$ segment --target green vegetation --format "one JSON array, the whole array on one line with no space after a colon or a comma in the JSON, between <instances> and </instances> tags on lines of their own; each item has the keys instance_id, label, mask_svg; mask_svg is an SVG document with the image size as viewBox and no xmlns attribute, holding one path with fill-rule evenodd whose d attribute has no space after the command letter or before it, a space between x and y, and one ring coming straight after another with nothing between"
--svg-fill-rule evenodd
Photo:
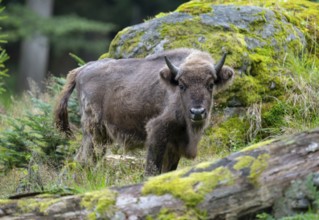
<instances>
[{"instance_id":1,"label":"green vegetation","mask_svg":"<svg viewBox=\"0 0 319 220\"><path fill-rule=\"evenodd\" d=\"M4 78L8 76L7 74L7 70L4 63L9 59L9 56L7 54L5 48L4 50L2 46L0 46L0 96L4 91ZM5 35L1 32L0 37L0 44L6 43L6 39L7 39ZM4 7L0 7L0 20L6 19L4 15L3 17ZM0 29L1 31L1 26ZM1 4L1 0L0 2ZM0 110L1 112L1 108Z\"/></svg>"},{"instance_id":2,"label":"green vegetation","mask_svg":"<svg viewBox=\"0 0 319 220\"><path fill-rule=\"evenodd\" d=\"M60 135L54 128L52 114L53 104L53 100L48 100L56 88L51 87L52 91L50 91L46 94L42 95L42 98L36 98L34 94L31 93L25 97L24 101L16 102L15 107L29 106L29 108L25 108L17 118L15 114L2 116L3 122L6 128L0 134L0 169L5 172L15 167L27 167L31 160L35 158L52 161L52 163L61 164L67 155L72 153L72 150L70 150L68 140ZM61 87L61 79L56 79L55 86L57 87ZM73 113L75 114L78 122L78 109L74 109ZM75 100L73 100L71 106L75 106ZM74 115L70 118L75 118Z\"/></svg>"}]
</instances>

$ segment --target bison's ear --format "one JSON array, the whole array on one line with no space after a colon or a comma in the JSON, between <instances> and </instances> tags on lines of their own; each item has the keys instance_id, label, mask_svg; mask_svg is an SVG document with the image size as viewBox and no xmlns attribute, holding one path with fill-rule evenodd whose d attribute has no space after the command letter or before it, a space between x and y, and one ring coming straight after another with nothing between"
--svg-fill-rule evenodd
<instances>
[{"instance_id":1,"label":"bison's ear","mask_svg":"<svg viewBox=\"0 0 319 220\"><path fill-rule=\"evenodd\" d=\"M221 91L225 89L230 85L234 78L235 74L235 73L234 69L228 66L223 66L219 72L217 72L217 78L215 81L215 87L214 92L215 94L220 92Z\"/></svg>"},{"instance_id":2,"label":"bison's ear","mask_svg":"<svg viewBox=\"0 0 319 220\"><path fill-rule=\"evenodd\" d=\"M164 67L164 68L160 70L160 76L163 80L163 81L171 86L176 86L178 85L178 81L175 78L175 73L174 75L168 67Z\"/></svg>"}]
</instances>

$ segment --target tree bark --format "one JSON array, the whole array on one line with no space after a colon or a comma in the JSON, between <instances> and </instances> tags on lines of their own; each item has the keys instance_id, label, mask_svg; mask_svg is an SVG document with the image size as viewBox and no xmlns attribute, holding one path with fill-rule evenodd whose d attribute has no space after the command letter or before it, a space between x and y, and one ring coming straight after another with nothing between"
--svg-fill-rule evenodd
<instances>
[{"instance_id":1,"label":"tree bark","mask_svg":"<svg viewBox=\"0 0 319 220\"><path fill-rule=\"evenodd\" d=\"M206 162L190 168L181 169L170 173L151 178L140 184L103 190L80 195L65 196L61 197L52 195L40 195L29 198L24 198L9 200L0 200L0 219L85 219L89 218L102 219L145 219L150 216L154 219L184 217L188 219L225 219L229 220L238 219L255 219L256 214L262 212L272 213L277 218L282 216L293 215L301 211L318 208L315 201L319 198L317 187L319 183L319 129L261 143L247 148L215 162Z\"/></svg>"},{"instance_id":2,"label":"tree bark","mask_svg":"<svg viewBox=\"0 0 319 220\"><path fill-rule=\"evenodd\" d=\"M41 88L46 75L49 55L49 38L46 36L38 32L38 30L34 30L33 36L29 36L22 40L21 44L20 55L19 68L18 85L20 90L30 89L30 81L35 82L38 87ZM50 17L52 15L53 7L54 0L26 0L26 7L40 16L46 18Z\"/></svg>"}]
</instances>

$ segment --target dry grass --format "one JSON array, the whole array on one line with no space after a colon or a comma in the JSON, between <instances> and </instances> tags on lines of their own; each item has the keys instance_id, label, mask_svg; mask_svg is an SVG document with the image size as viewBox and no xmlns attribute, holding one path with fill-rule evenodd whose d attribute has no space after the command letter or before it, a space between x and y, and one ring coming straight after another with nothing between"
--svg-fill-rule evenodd
<instances>
[{"instance_id":1,"label":"dry grass","mask_svg":"<svg viewBox=\"0 0 319 220\"><path fill-rule=\"evenodd\" d=\"M20 181L25 175L24 170L22 169L12 169L5 175L0 175L0 199L6 198L11 195L16 193L16 190L18 186Z\"/></svg>"},{"instance_id":2,"label":"dry grass","mask_svg":"<svg viewBox=\"0 0 319 220\"><path fill-rule=\"evenodd\" d=\"M247 132L247 138L248 142L252 142L256 137L261 130L262 128L262 105L261 103L257 103L255 104L254 104L247 109L246 116L249 122L249 128Z\"/></svg>"}]
</instances>

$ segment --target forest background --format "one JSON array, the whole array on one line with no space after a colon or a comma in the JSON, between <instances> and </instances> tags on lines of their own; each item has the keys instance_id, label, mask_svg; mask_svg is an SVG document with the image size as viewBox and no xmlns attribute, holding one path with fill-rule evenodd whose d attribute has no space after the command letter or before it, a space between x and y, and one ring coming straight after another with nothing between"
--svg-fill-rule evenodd
<instances>
[{"instance_id":1,"label":"forest background","mask_svg":"<svg viewBox=\"0 0 319 220\"><path fill-rule=\"evenodd\" d=\"M2 32L8 42L1 46L6 49L10 58L6 64L9 70L10 77L6 80L6 90L12 92L20 92L28 88L27 82L27 78L30 77L38 83L43 81L50 75L61 76L65 75L71 69L77 66L76 62L70 57L69 53L76 54L84 60L89 61L98 59L101 54L107 51L110 42L119 30L131 25L143 22L143 20L151 17L160 12L166 12L173 10L186 0L161 1L131 0L98 0L88 1L82 0L76 1L72 1L68 4L61 0L4 0L1 4L7 9L2 13L6 18L1 20Z\"/></svg>"}]
</instances>

